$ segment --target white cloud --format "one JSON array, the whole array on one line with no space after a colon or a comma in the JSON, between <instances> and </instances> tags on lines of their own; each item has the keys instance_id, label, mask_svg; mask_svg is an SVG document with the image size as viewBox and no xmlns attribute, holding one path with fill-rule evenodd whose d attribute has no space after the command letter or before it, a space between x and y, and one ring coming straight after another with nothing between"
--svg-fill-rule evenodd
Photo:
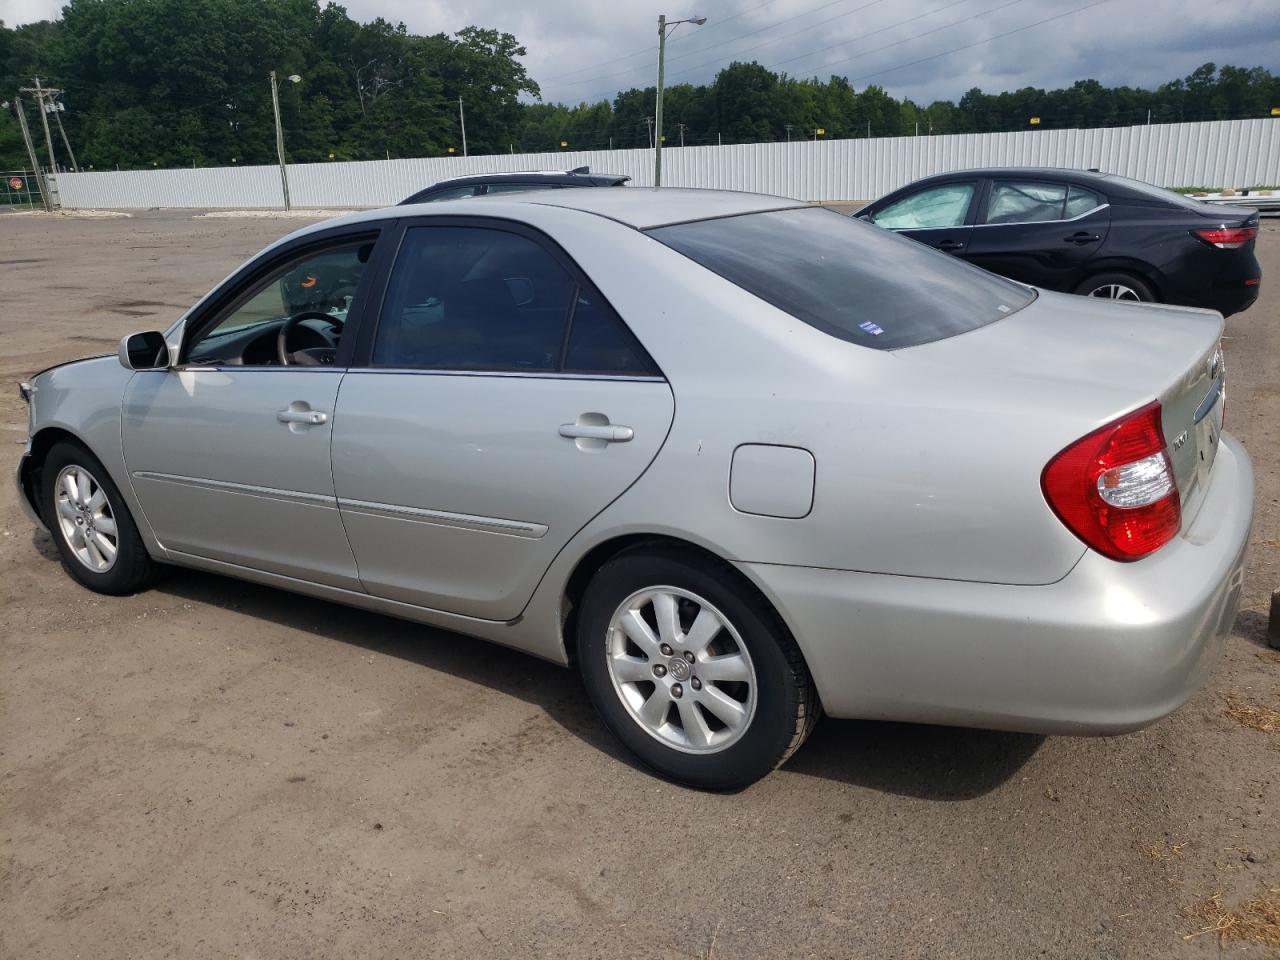
<instances>
[{"instance_id":1,"label":"white cloud","mask_svg":"<svg viewBox=\"0 0 1280 960\"><path fill-rule=\"evenodd\" d=\"M706 15L706 27L681 26L668 43L668 82L707 82L732 59L754 60L798 76L848 75L859 89L870 81L919 101L957 98L974 85L991 92L1029 86L1052 88L1090 77L1107 84L1150 86L1185 75L1205 61L1246 66L1280 64L1280 33L1272 0L1114 0L984 43L980 41L1084 6L1092 0L688 0L693 6L588 0L347 0L348 11L356 18L403 21L413 33L453 32L473 23L513 33L529 49L525 62L547 99L570 101L612 98L618 89L654 83L657 15L664 10L671 16ZM6 0L4 18L9 24L58 15L60 0ZM977 45L943 56L934 56L971 44Z\"/></svg>"}]
</instances>

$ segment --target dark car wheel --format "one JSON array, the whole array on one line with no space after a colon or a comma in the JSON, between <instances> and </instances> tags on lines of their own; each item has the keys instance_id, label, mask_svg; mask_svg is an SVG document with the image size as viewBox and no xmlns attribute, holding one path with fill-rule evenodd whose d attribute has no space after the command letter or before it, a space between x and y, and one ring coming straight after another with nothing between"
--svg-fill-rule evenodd
<instances>
[{"instance_id":1,"label":"dark car wheel","mask_svg":"<svg viewBox=\"0 0 1280 960\"><path fill-rule=\"evenodd\" d=\"M626 552L601 567L587 588L578 622L577 640L580 668L591 699L613 733L648 766L673 781L704 789L727 790L746 786L776 768L802 744L818 718L818 699L800 651L779 617L745 587L731 569L673 549Z\"/></svg>"},{"instance_id":2,"label":"dark car wheel","mask_svg":"<svg viewBox=\"0 0 1280 960\"><path fill-rule=\"evenodd\" d=\"M1139 278L1130 274L1114 272L1096 274L1089 278L1074 290L1076 294L1105 299L1132 302L1154 302L1157 298L1149 285Z\"/></svg>"},{"instance_id":3,"label":"dark car wheel","mask_svg":"<svg viewBox=\"0 0 1280 960\"><path fill-rule=\"evenodd\" d=\"M80 445L61 441L50 450L42 469L41 508L64 567L71 576L86 587L99 593L118 595L134 593L155 581L161 568L149 556L121 495L102 464Z\"/></svg>"}]
</instances>

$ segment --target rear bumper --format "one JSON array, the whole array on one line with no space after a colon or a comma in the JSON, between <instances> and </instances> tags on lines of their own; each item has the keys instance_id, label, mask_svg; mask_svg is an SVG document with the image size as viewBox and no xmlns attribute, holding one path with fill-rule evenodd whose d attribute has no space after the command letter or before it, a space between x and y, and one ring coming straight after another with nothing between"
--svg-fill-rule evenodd
<instances>
[{"instance_id":1,"label":"rear bumper","mask_svg":"<svg viewBox=\"0 0 1280 960\"><path fill-rule=\"evenodd\" d=\"M759 564L739 565L770 597L793 630L810 667L827 712L837 717L886 719L1047 733L1108 734L1137 730L1176 710L1202 685L1221 652L1238 608L1253 501L1253 474L1246 452L1233 438L1224 434L1208 491L1193 521L1180 537L1144 561L1122 565L1089 550L1066 578L1045 586L1010 586Z\"/></svg>"}]
</instances>

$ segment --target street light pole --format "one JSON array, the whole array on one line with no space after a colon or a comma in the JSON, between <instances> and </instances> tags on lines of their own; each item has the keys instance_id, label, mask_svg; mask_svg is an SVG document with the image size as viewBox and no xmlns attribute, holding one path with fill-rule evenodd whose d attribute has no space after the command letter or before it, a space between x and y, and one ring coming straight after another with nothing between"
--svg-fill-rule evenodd
<instances>
[{"instance_id":1,"label":"street light pole","mask_svg":"<svg viewBox=\"0 0 1280 960\"><path fill-rule=\"evenodd\" d=\"M706 22L706 18L697 16L683 20L668 22L665 15L659 15L658 22L659 46L656 99L653 136L655 153L655 187L661 187L661 165L663 110L665 43L670 27L672 31L681 23L690 23L700 26Z\"/></svg>"},{"instance_id":2,"label":"street light pole","mask_svg":"<svg viewBox=\"0 0 1280 960\"><path fill-rule=\"evenodd\" d=\"M291 209L290 198L284 149L284 144L279 105L276 73L273 69L270 73L270 83L274 116L277 151L282 183L283 200L285 210Z\"/></svg>"},{"instance_id":3,"label":"street light pole","mask_svg":"<svg viewBox=\"0 0 1280 960\"><path fill-rule=\"evenodd\" d=\"M465 158L468 154L465 126L465 119L463 107L463 101L460 95L458 100L460 123L463 155Z\"/></svg>"}]
</instances>

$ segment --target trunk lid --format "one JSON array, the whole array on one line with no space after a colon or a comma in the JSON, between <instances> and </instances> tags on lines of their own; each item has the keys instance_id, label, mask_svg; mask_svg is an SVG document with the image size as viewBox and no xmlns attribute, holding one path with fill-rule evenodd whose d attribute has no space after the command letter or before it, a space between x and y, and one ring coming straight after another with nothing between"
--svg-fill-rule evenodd
<instances>
[{"instance_id":1,"label":"trunk lid","mask_svg":"<svg viewBox=\"0 0 1280 960\"><path fill-rule=\"evenodd\" d=\"M1037 301L1004 320L946 340L898 351L899 357L921 363L950 378L976 407L1016 405L1021 415L1036 418L1045 435L1045 459L1091 431L1155 399L1162 404L1162 426L1182 504L1183 529L1194 518L1216 456L1223 420L1225 377L1219 345L1224 320L1215 311L1165 305L1120 303L1041 291Z\"/></svg>"}]
</instances>

